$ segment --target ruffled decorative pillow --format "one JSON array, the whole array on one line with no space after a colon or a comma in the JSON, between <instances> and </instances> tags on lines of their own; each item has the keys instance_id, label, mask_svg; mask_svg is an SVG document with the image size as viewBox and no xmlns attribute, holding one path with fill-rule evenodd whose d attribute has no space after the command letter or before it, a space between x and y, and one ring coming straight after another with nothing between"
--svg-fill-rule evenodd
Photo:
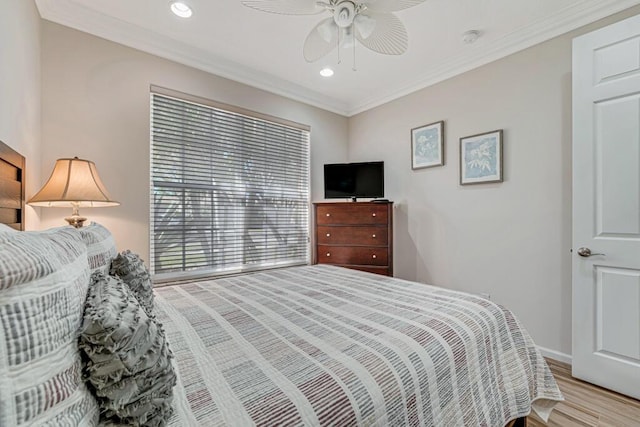
<instances>
[{"instance_id":1,"label":"ruffled decorative pillow","mask_svg":"<svg viewBox=\"0 0 640 427\"><path fill-rule=\"evenodd\" d=\"M113 260L111 264L110 274L118 277L122 279L130 289L140 304L149 316L154 316L154 296L149 272L142 259L136 254L126 250L116 256Z\"/></svg>"},{"instance_id":2,"label":"ruffled decorative pillow","mask_svg":"<svg viewBox=\"0 0 640 427\"><path fill-rule=\"evenodd\" d=\"M85 375L95 391L101 410L101 422L118 423L135 426L163 426L172 414L172 391L176 378L171 361L172 355L160 324L147 314L127 285L117 277L94 272L88 294L80 337L80 349L86 356Z\"/></svg>"}]
</instances>

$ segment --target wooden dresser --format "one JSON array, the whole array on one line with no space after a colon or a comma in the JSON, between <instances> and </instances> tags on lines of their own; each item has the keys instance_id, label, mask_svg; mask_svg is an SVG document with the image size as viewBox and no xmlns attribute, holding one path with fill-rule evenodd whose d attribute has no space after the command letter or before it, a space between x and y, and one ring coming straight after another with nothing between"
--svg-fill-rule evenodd
<instances>
[{"instance_id":1,"label":"wooden dresser","mask_svg":"<svg viewBox=\"0 0 640 427\"><path fill-rule=\"evenodd\" d=\"M386 275L393 276L393 222L392 213L393 202L316 202L314 206L314 232L315 240L313 260L315 264L321 263L339 265L345 267Z\"/></svg>"}]
</instances>

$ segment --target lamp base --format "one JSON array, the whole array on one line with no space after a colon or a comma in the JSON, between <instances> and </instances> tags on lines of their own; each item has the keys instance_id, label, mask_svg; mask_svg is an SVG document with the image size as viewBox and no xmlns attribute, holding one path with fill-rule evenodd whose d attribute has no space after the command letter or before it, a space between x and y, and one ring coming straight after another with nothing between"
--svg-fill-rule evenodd
<instances>
[{"instance_id":1,"label":"lamp base","mask_svg":"<svg viewBox=\"0 0 640 427\"><path fill-rule=\"evenodd\" d=\"M80 215L73 215L69 217L64 218L69 224L70 225L76 228L79 228L83 226L83 224L87 219L87 218L79 216Z\"/></svg>"}]
</instances>

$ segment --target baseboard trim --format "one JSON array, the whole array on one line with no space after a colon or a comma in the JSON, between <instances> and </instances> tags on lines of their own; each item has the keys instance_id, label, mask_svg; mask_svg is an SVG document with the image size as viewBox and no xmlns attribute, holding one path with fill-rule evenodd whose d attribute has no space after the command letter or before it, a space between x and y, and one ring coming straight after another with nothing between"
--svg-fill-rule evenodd
<instances>
[{"instance_id":1,"label":"baseboard trim","mask_svg":"<svg viewBox=\"0 0 640 427\"><path fill-rule=\"evenodd\" d=\"M572 364L572 356L564 353L538 346L539 351L541 352L543 356L552 359L568 364Z\"/></svg>"}]
</instances>

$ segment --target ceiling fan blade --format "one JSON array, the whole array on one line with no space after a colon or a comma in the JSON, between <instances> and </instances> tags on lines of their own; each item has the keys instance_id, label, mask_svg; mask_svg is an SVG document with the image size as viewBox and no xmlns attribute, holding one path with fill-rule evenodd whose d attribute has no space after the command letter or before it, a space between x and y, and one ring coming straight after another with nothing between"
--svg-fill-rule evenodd
<instances>
[{"instance_id":1,"label":"ceiling fan blade","mask_svg":"<svg viewBox=\"0 0 640 427\"><path fill-rule=\"evenodd\" d=\"M390 55L399 55L405 52L408 46L408 34L403 24L396 16L391 13L375 13L368 11L360 13L366 18L375 20L375 25L371 31L367 30L369 37L364 37L365 31L361 32L357 22L355 23L356 35L357 40L364 46L378 53Z\"/></svg>"},{"instance_id":2,"label":"ceiling fan blade","mask_svg":"<svg viewBox=\"0 0 640 427\"><path fill-rule=\"evenodd\" d=\"M326 55L338 46L338 40L339 28L335 23L333 17L331 17L323 20L313 28L307 37L304 44L303 52L306 62L314 62Z\"/></svg>"},{"instance_id":3,"label":"ceiling fan blade","mask_svg":"<svg viewBox=\"0 0 640 427\"><path fill-rule=\"evenodd\" d=\"M241 2L243 5L260 11L279 14L294 15L310 15L322 13L327 9L316 0L245 0Z\"/></svg>"},{"instance_id":4,"label":"ceiling fan blade","mask_svg":"<svg viewBox=\"0 0 640 427\"><path fill-rule=\"evenodd\" d=\"M426 0L366 0L362 2L366 5L368 11L375 12L393 12L401 10L412 7L424 2Z\"/></svg>"}]
</instances>

